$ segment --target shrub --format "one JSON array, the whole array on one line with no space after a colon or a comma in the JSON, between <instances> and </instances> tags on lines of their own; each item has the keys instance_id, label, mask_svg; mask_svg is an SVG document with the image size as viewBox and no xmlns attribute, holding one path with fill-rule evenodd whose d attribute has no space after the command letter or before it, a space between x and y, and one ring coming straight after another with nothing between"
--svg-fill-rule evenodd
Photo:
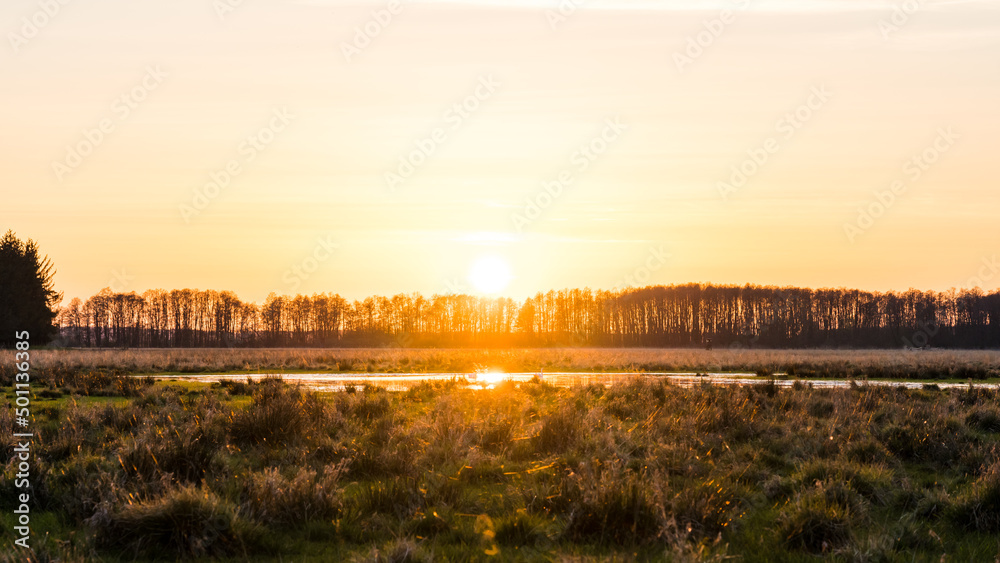
<instances>
[{"instance_id":1,"label":"shrub","mask_svg":"<svg viewBox=\"0 0 1000 563\"><path fill-rule=\"evenodd\" d=\"M40 369L35 379L44 383L51 387L65 388L82 395L135 397L139 396L156 381L151 377L135 377L117 368L106 371L102 369L94 371L59 367L59 368Z\"/></svg>"},{"instance_id":2,"label":"shrub","mask_svg":"<svg viewBox=\"0 0 1000 563\"><path fill-rule=\"evenodd\" d=\"M958 499L953 508L952 518L960 525L966 528L989 533L1000 533L1000 461L988 469L975 481L970 489Z\"/></svg>"},{"instance_id":3,"label":"shrub","mask_svg":"<svg viewBox=\"0 0 1000 563\"><path fill-rule=\"evenodd\" d=\"M678 527L698 537L712 537L720 533L732 523L732 514L737 507L738 499L728 487L714 480L695 482L680 488L668 504L670 514Z\"/></svg>"},{"instance_id":4,"label":"shrub","mask_svg":"<svg viewBox=\"0 0 1000 563\"><path fill-rule=\"evenodd\" d=\"M99 411L100 421L102 425L109 429L119 433L130 430L137 425L142 417L142 408L137 408L133 405L126 406L106 405L102 411Z\"/></svg>"},{"instance_id":5,"label":"shrub","mask_svg":"<svg viewBox=\"0 0 1000 563\"><path fill-rule=\"evenodd\" d=\"M317 431L323 429L328 418L327 408L325 404L315 393L304 391L300 388L271 383L262 383L255 389L250 405L231 414L230 421L230 435L237 444L257 445L264 444L276 446L300 443Z\"/></svg>"},{"instance_id":6,"label":"shrub","mask_svg":"<svg viewBox=\"0 0 1000 563\"><path fill-rule=\"evenodd\" d=\"M619 383L608 389L602 398L603 408L606 413L622 421L644 418L643 412L658 402L651 391L652 385L641 378L628 383ZM582 409L593 400L591 392L578 393L578 400Z\"/></svg>"},{"instance_id":7,"label":"shrub","mask_svg":"<svg viewBox=\"0 0 1000 563\"><path fill-rule=\"evenodd\" d=\"M331 519L337 516L342 506L339 479L341 471L340 466L327 466L322 473L303 467L291 478L284 477L275 467L259 472L251 473L244 481L241 506L247 515L262 524L271 526L286 527L304 523L314 519Z\"/></svg>"},{"instance_id":8,"label":"shrub","mask_svg":"<svg viewBox=\"0 0 1000 563\"><path fill-rule=\"evenodd\" d=\"M119 463L128 475L147 480L153 480L164 474L171 474L177 481L198 482L209 469L215 455L224 440L221 428L196 417L175 419L168 413L168 423L163 426L150 424L146 426L135 436L124 440L118 456Z\"/></svg>"},{"instance_id":9,"label":"shrub","mask_svg":"<svg viewBox=\"0 0 1000 563\"><path fill-rule=\"evenodd\" d=\"M482 448L490 453L499 454L507 450L515 438L520 426L520 421L512 414L492 413L480 418L475 427L476 443Z\"/></svg>"},{"instance_id":10,"label":"shrub","mask_svg":"<svg viewBox=\"0 0 1000 563\"><path fill-rule=\"evenodd\" d=\"M502 545L527 546L543 546L549 542L549 530L552 522L538 516L529 515L526 511L520 510L515 515L502 518L496 524L495 540Z\"/></svg>"},{"instance_id":11,"label":"shrub","mask_svg":"<svg viewBox=\"0 0 1000 563\"><path fill-rule=\"evenodd\" d=\"M933 520L951 508L951 501L950 497L946 491L938 489L928 490L924 489L917 499L913 512L915 516L925 520Z\"/></svg>"},{"instance_id":12,"label":"shrub","mask_svg":"<svg viewBox=\"0 0 1000 563\"><path fill-rule=\"evenodd\" d=\"M9 460L13 454L13 450L16 446L15 437L12 435L16 432L14 424L15 424L14 410L13 406L5 397L0 405L0 448L4 460Z\"/></svg>"},{"instance_id":13,"label":"shrub","mask_svg":"<svg viewBox=\"0 0 1000 563\"><path fill-rule=\"evenodd\" d=\"M847 447L846 452L847 458L853 461L863 463L872 463L881 462L887 460L890 454L882 444L877 441L870 439L862 439L859 441L853 442Z\"/></svg>"},{"instance_id":14,"label":"shrub","mask_svg":"<svg viewBox=\"0 0 1000 563\"><path fill-rule=\"evenodd\" d=\"M778 499L790 497L795 491L795 486L792 479L778 475L772 475L761 482L761 489L767 499L772 501Z\"/></svg>"},{"instance_id":15,"label":"shrub","mask_svg":"<svg viewBox=\"0 0 1000 563\"><path fill-rule=\"evenodd\" d=\"M447 518L442 518L436 510L430 510L416 515L406 523L405 530L408 534L412 534L422 538L437 536L452 531L452 527Z\"/></svg>"},{"instance_id":16,"label":"shrub","mask_svg":"<svg viewBox=\"0 0 1000 563\"><path fill-rule=\"evenodd\" d=\"M622 471L618 463L604 468L597 474L595 469L582 468L575 478L579 493L569 507L569 517L565 532L570 539L624 545L647 542L657 537L663 528L663 508L649 484L634 473Z\"/></svg>"},{"instance_id":17,"label":"shrub","mask_svg":"<svg viewBox=\"0 0 1000 563\"><path fill-rule=\"evenodd\" d=\"M835 412L835 406L833 402L825 399L817 399L809 403L808 411L810 415L819 418L827 418Z\"/></svg>"},{"instance_id":18,"label":"shrub","mask_svg":"<svg viewBox=\"0 0 1000 563\"><path fill-rule=\"evenodd\" d=\"M889 451L905 461L926 461L942 464L947 463L957 458L964 449L967 442L962 432L963 427L957 427L949 421L938 417L923 421L914 415L901 424L890 424L875 433Z\"/></svg>"},{"instance_id":19,"label":"shrub","mask_svg":"<svg viewBox=\"0 0 1000 563\"><path fill-rule=\"evenodd\" d=\"M987 388L979 387L974 387L970 384L967 388L957 394L957 398L961 404L970 406L985 403L995 402L996 398L996 391Z\"/></svg>"},{"instance_id":20,"label":"shrub","mask_svg":"<svg viewBox=\"0 0 1000 563\"><path fill-rule=\"evenodd\" d=\"M839 503L830 501L825 490L816 490L801 496L783 510L778 517L779 533L783 541L789 548L803 550L812 553L825 553L846 545L851 539L850 521L851 517L849 510Z\"/></svg>"},{"instance_id":21,"label":"shrub","mask_svg":"<svg viewBox=\"0 0 1000 563\"><path fill-rule=\"evenodd\" d=\"M892 489L892 473L889 469L878 466L867 466L841 461L815 461L803 465L800 474L800 478L803 483L808 485L818 482L842 482L848 484L855 491L863 496L868 500L883 505L887 503Z\"/></svg>"},{"instance_id":22,"label":"shrub","mask_svg":"<svg viewBox=\"0 0 1000 563\"><path fill-rule=\"evenodd\" d=\"M567 409L563 409L543 418L537 435L532 438L537 452L559 452L568 450L577 442L580 432L580 418L578 414Z\"/></svg>"},{"instance_id":23,"label":"shrub","mask_svg":"<svg viewBox=\"0 0 1000 563\"><path fill-rule=\"evenodd\" d=\"M368 428L353 426L349 427L356 432L356 437L346 447L346 454L350 460L349 471L352 477L373 478L392 476L413 475L417 467L414 461L420 453L420 444L404 425L404 421L393 416L381 418Z\"/></svg>"},{"instance_id":24,"label":"shrub","mask_svg":"<svg viewBox=\"0 0 1000 563\"><path fill-rule=\"evenodd\" d=\"M375 550L369 557L364 560L367 563L426 563L433 560L417 543L410 539L400 539L394 541L389 544L382 550Z\"/></svg>"},{"instance_id":25,"label":"shrub","mask_svg":"<svg viewBox=\"0 0 1000 563\"><path fill-rule=\"evenodd\" d=\"M968 426L983 432L992 433L996 433L1000 432L1000 410L995 407L978 407L969 412L965 420Z\"/></svg>"},{"instance_id":26,"label":"shrub","mask_svg":"<svg viewBox=\"0 0 1000 563\"><path fill-rule=\"evenodd\" d=\"M244 553L250 544L255 544L260 536L259 531L239 516L235 507L206 489L189 486L182 486L168 491L163 496L148 501L123 505L113 512L100 511L88 520L96 533L96 540L99 546L119 549L137 557L160 557L167 555L178 558L231 556Z\"/></svg>"},{"instance_id":27,"label":"shrub","mask_svg":"<svg viewBox=\"0 0 1000 563\"><path fill-rule=\"evenodd\" d=\"M25 552L20 549L9 549L5 552L0 552L0 563L86 563L94 560L94 556L85 539L71 536L70 540L59 540L53 535L47 533L38 538L32 538L30 551Z\"/></svg>"},{"instance_id":28,"label":"shrub","mask_svg":"<svg viewBox=\"0 0 1000 563\"><path fill-rule=\"evenodd\" d=\"M79 454L53 466L45 480L54 504L71 516L80 518L89 517L103 504L113 502L122 486L120 475L110 461L102 457L90 454ZM9 498L15 498L13 494Z\"/></svg>"},{"instance_id":29,"label":"shrub","mask_svg":"<svg viewBox=\"0 0 1000 563\"><path fill-rule=\"evenodd\" d=\"M212 388L218 388L225 389L229 395L250 395L257 384L248 376L245 382L233 379L221 379L216 383L212 384Z\"/></svg>"},{"instance_id":30,"label":"shrub","mask_svg":"<svg viewBox=\"0 0 1000 563\"><path fill-rule=\"evenodd\" d=\"M382 418L391 413L391 404L387 392L383 389L366 385L362 392L350 391L342 395L338 395L338 409L345 417L349 417L366 422L372 421Z\"/></svg>"},{"instance_id":31,"label":"shrub","mask_svg":"<svg viewBox=\"0 0 1000 563\"><path fill-rule=\"evenodd\" d=\"M427 472L420 486L424 506L445 505L451 506L464 511L475 511L475 501L467 485L458 479L435 472Z\"/></svg>"},{"instance_id":32,"label":"shrub","mask_svg":"<svg viewBox=\"0 0 1000 563\"><path fill-rule=\"evenodd\" d=\"M415 481L409 478L395 477L396 478L374 481L362 487L359 502L363 514L388 514L403 518L407 517L419 504L420 497Z\"/></svg>"}]
</instances>

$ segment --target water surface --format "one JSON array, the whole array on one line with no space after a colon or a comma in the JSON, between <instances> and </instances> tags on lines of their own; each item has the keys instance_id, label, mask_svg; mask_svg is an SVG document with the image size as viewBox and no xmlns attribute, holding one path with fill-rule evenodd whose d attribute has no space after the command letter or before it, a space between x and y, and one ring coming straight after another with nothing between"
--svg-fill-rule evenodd
<instances>
[{"instance_id":1,"label":"water surface","mask_svg":"<svg viewBox=\"0 0 1000 563\"><path fill-rule=\"evenodd\" d=\"M201 382L214 382L222 380L244 381L248 378L258 380L267 377L281 377L286 383L299 384L316 391L327 392L343 391L350 386L375 385L391 391L405 391L423 382L444 381L463 378L468 381L467 387L473 389L490 389L504 381L524 382L538 376L547 383L560 387L595 384L607 386L638 379L667 380L676 385L689 386L707 383L718 385L742 385L768 383L770 379L759 377L751 373L637 373L631 372L611 373L549 372L543 373L488 373L420 373L400 374L386 373L352 374L273 374L235 375L231 374L203 375L155 376L158 380ZM838 379L782 379L780 374L774 381L779 387L790 387L798 382L818 388L844 388L850 385L850 380ZM925 383L935 383L931 381L902 381L868 380L858 384L885 386L899 386L911 389L921 388ZM940 388L967 388L969 383L936 383ZM973 386L995 388L999 385L980 383Z\"/></svg>"}]
</instances>

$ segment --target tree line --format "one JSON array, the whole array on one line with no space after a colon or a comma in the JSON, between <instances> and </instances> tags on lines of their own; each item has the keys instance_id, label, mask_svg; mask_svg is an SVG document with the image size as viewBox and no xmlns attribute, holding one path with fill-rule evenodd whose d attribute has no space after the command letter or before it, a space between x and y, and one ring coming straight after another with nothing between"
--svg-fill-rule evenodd
<instances>
[{"instance_id":1,"label":"tree line","mask_svg":"<svg viewBox=\"0 0 1000 563\"><path fill-rule=\"evenodd\" d=\"M58 311L59 344L82 347L346 347L350 346L457 347L473 346L730 347L835 347L890 348L913 347L1000 348L1000 291L985 293L980 289L944 291L868 292L862 290L689 284L615 290L568 289L538 294L521 302L511 299L452 294L427 297L415 293L350 301L333 293L287 296L270 294L262 305L242 301L229 291L151 290L141 293L116 293L107 288L85 301L75 299Z\"/></svg>"}]
</instances>

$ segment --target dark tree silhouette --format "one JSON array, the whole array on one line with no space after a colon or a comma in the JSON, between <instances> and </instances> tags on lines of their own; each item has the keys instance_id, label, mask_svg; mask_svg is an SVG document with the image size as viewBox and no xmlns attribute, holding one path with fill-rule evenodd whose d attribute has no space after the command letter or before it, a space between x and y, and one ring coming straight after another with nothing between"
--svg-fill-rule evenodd
<instances>
[{"instance_id":1,"label":"dark tree silhouette","mask_svg":"<svg viewBox=\"0 0 1000 563\"><path fill-rule=\"evenodd\" d=\"M243 303L233 292L192 290L149 290L141 295L103 290L84 302L73 300L58 315L63 341L73 346L122 347L286 346L331 347L602 346L769 348L924 348L1000 348L1000 290L987 293L978 288L946 291L868 292L851 289L819 289L687 284L615 290L567 289L540 293L519 303L511 299L449 294L377 296L351 302L336 294L281 296L272 293L262 305Z\"/></svg>"},{"instance_id":2,"label":"dark tree silhouette","mask_svg":"<svg viewBox=\"0 0 1000 563\"><path fill-rule=\"evenodd\" d=\"M34 345L46 344L59 333L53 322L57 314L55 309L62 296L53 289L54 268L47 256L40 256L36 243L29 239L26 243L19 240L12 231L8 231L0 241L0 346L11 346L17 339L14 333L24 331L30 332L30 342Z\"/></svg>"}]
</instances>

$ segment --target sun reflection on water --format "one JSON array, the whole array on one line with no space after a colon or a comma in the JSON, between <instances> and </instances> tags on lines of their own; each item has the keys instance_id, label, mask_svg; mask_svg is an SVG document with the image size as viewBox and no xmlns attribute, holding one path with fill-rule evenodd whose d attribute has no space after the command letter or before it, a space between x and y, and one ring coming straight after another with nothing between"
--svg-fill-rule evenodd
<instances>
[{"instance_id":1,"label":"sun reflection on water","mask_svg":"<svg viewBox=\"0 0 1000 563\"><path fill-rule=\"evenodd\" d=\"M493 369L489 370L477 371L475 374L476 382L485 385L493 386L500 383L508 378L510 375L500 370Z\"/></svg>"}]
</instances>

